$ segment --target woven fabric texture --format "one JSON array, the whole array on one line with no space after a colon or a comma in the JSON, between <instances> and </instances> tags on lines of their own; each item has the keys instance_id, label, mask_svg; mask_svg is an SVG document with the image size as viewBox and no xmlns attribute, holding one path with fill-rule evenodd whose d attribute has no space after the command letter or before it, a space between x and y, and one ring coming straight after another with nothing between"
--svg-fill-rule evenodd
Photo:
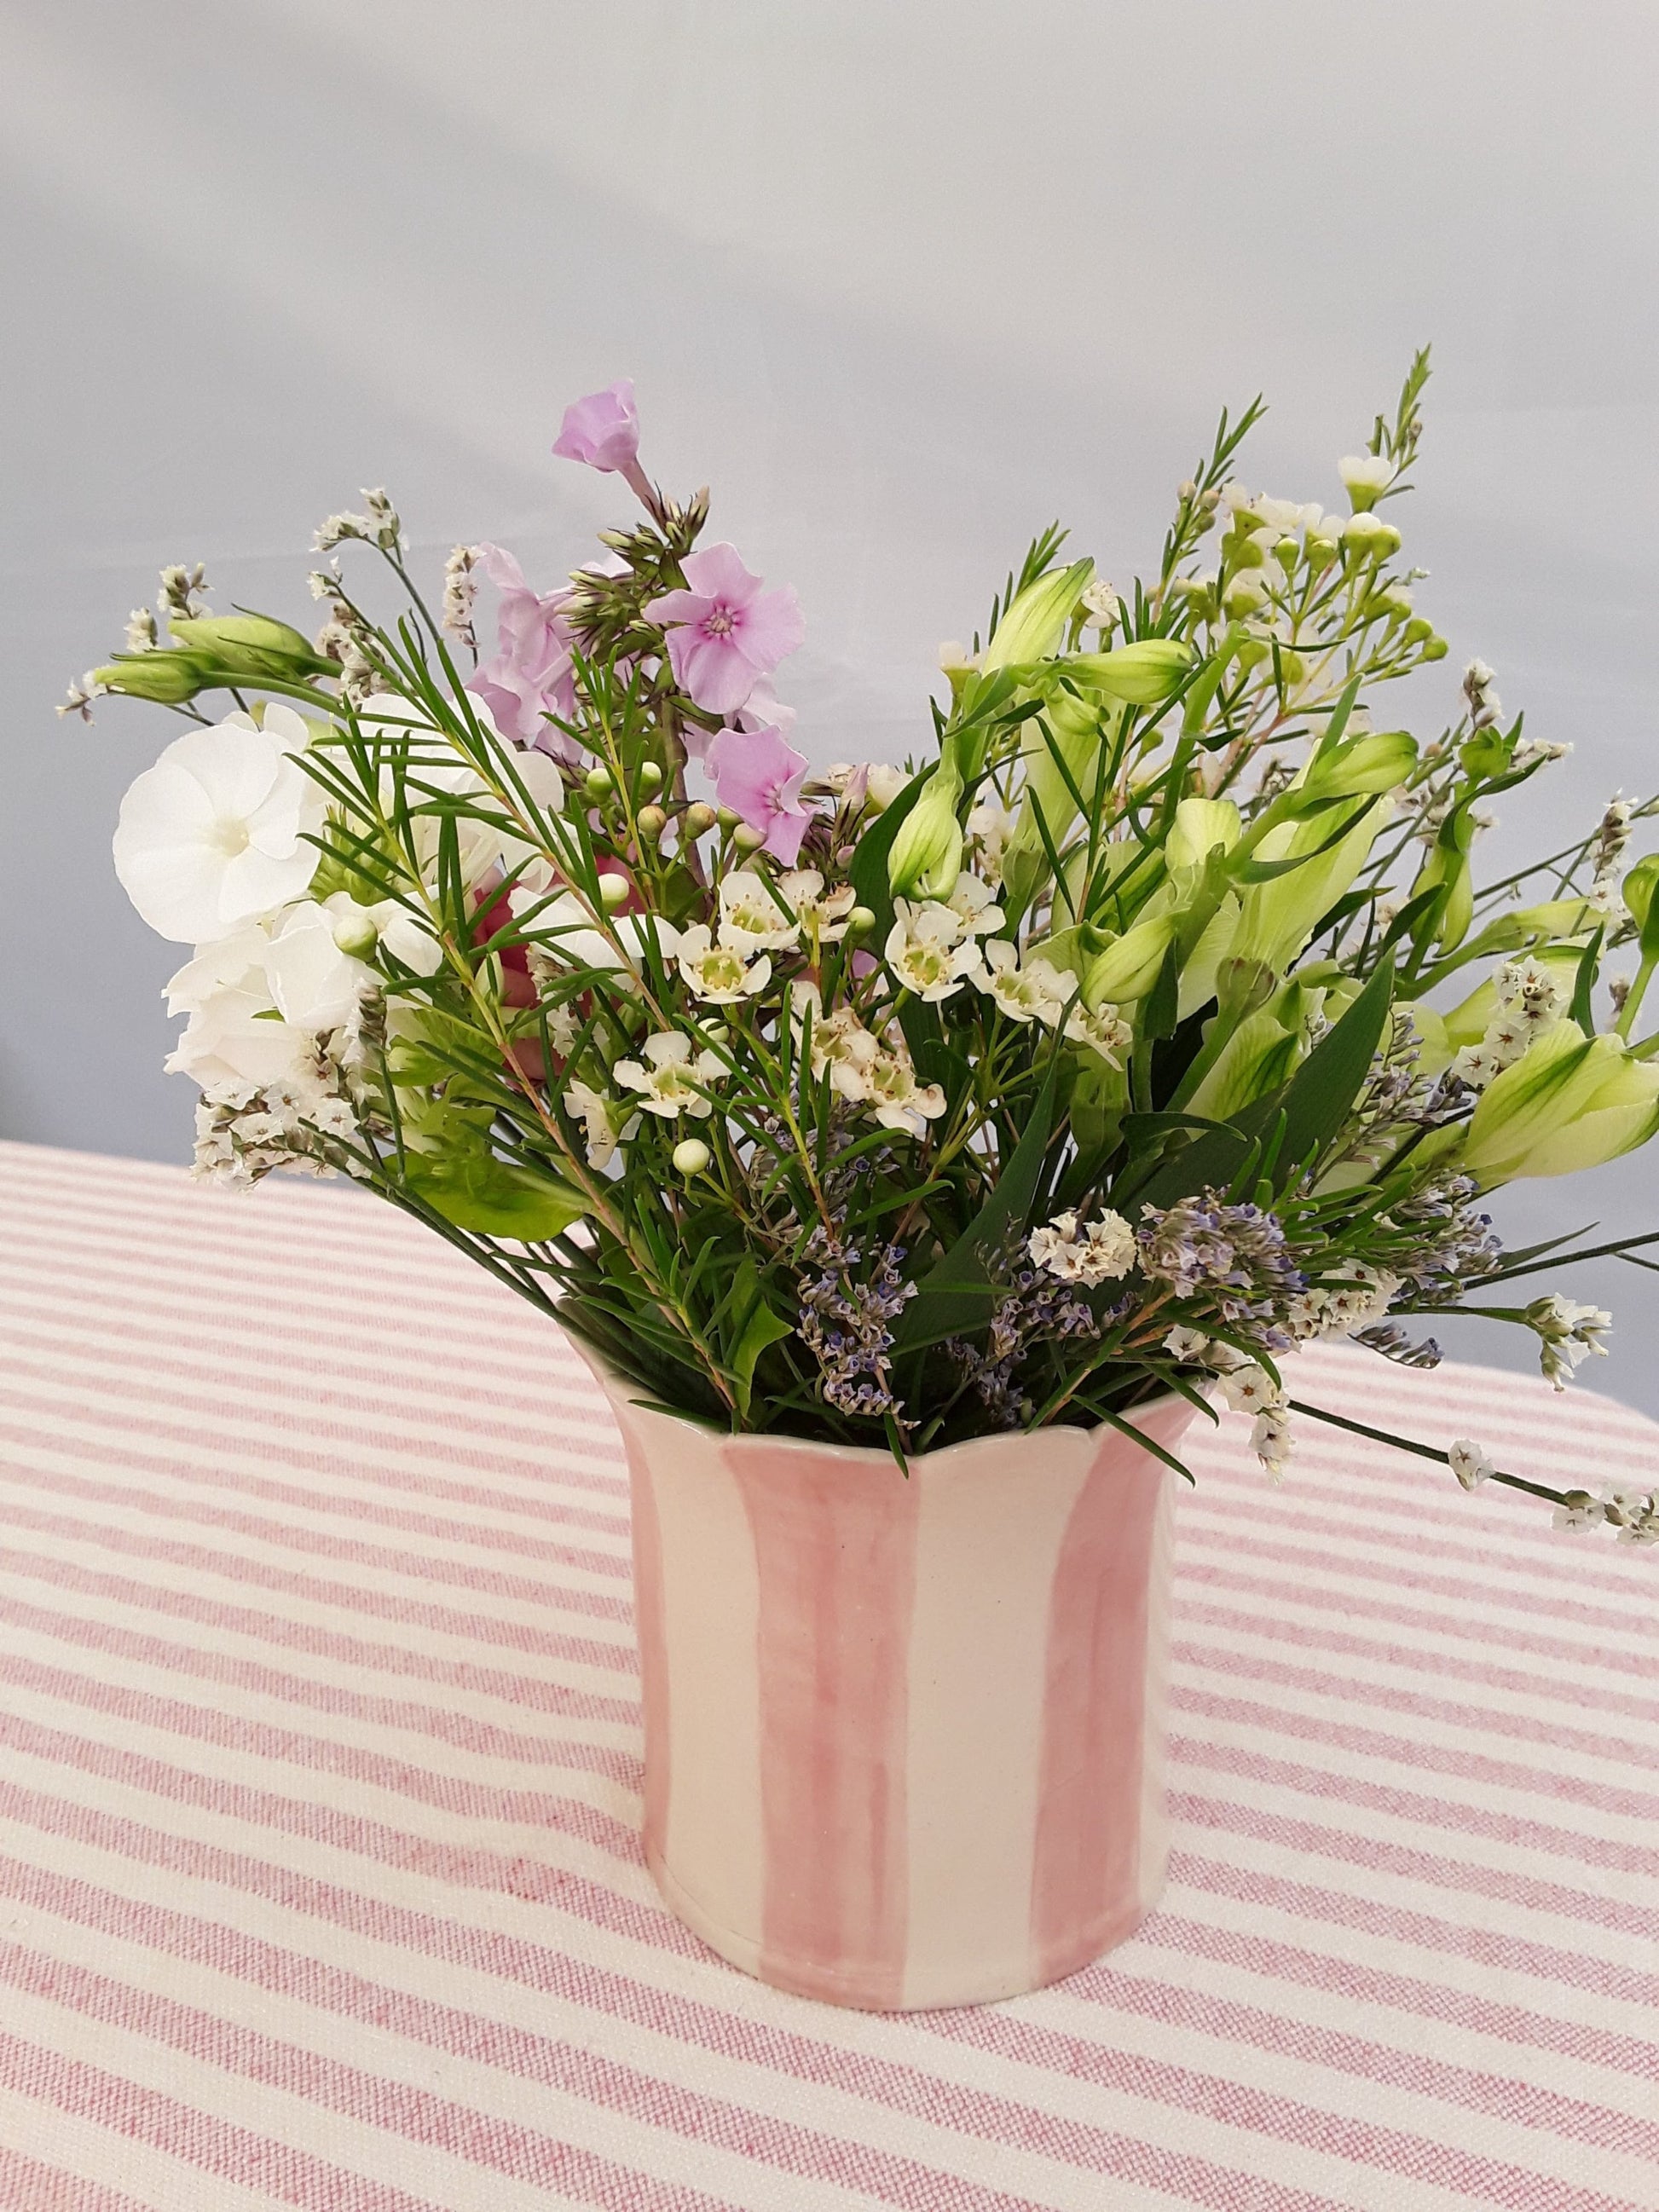
<instances>
[{"instance_id":1,"label":"woven fabric texture","mask_svg":"<svg viewBox=\"0 0 1659 2212\"><path fill-rule=\"evenodd\" d=\"M1199 1487L1180 1498L1172 1727L1175 1859L1165 1902L1138 1936L1093 1970L1032 1997L977 2011L872 2017L790 1999L716 1962L663 1908L641 1864L625 1476L611 1420L558 1331L392 1211L331 1188L271 1183L243 1198L155 1165L0 1146L0 2205L13 2212L536 2212L566 2204L651 2212L1651 2212L1659 2203L1659 1559L1550 1528L1548 1510L1304 1422L1292 1476L1276 1491L1254 1469L1237 1418L1194 1445ZM1296 1394L1436 1439L1470 1434L1517 1472L1652 1480L1659 1429L1613 1403L1465 1365L1421 1375L1348 1350L1304 1354Z\"/></svg>"}]
</instances>

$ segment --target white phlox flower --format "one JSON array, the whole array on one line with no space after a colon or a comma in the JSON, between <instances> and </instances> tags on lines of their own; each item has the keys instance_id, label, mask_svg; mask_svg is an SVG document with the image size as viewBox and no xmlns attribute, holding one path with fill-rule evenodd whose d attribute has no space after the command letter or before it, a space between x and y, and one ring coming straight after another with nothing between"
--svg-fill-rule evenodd
<instances>
[{"instance_id":1,"label":"white phlox flower","mask_svg":"<svg viewBox=\"0 0 1659 2212\"><path fill-rule=\"evenodd\" d=\"M765 878L750 869L736 869L719 884L720 942L740 956L793 945L798 939L799 927L773 894ZM811 870L803 872L822 890L822 878ZM781 883L777 886L787 906L795 907Z\"/></svg>"},{"instance_id":2,"label":"white phlox flower","mask_svg":"<svg viewBox=\"0 0 1659 2212\"><path fill-rule=\"evenodd\" d=\"M765 952L755 953L743 932L737 945L726 942L723 927L720 942L715 942L707 924L698 924L679 934L677 958L682 976L696 996L712 1005L735 1004L763 990L771 976L771 961Z\"/></svg>"},{"instance_id":3,"label":"white phlox flower","mask_svg":"<svg viewBox=\"0 0 1659 2212\"><path fill-rule=\"evenodd\" d=\"M1096 1220L1080 1225L1075 1211L1066 1211L1030 1235L1027 1249L1034 1264L1058 1279L1091 1287L1126 1276L1136 1261L1137 1249L1133 1231L1122 1216L1109 1209Z\"/></svg>"},{"instance_id":4,"label":"white phlox flower","mask_svg":"<svg viewBox=\"0 0 1659 2212\"><path fill-rule=\"evenodd\" d=\"M714 1051L695 1052L694 1039L678 1031L659 1032L645 1041L642 1061L627 1059L616 1062L613 1073L618 1083L639 1094L641 1109L664 1118L675 1118L683 1113L706 1118L712 1111L712 1103L704 1093L707 1085L722 1074L724 1064Z\"/></svg>"},{"instance_id":5,"label":"white phlox flower","mask_svg":"<svg viewBox=\"0 0 1659 2212\"><path fill-rule=\"evenodd\" d=\"M899 984L921 1000L938 1002L952 995L975 970L980 962L976 944L971 938L963 943L962 921L950 906L932 901L916 903L902 897L895 902L896 918L884 948L887 965Z\"/></svg>"},{"instance_id":6,"label":"white phlox flower","mask_svg":"<svg viewBox=\"0 0 1659 2212\"><path fill-rule=\"evenodd\" d=\"M992 796L980 799L970 810L966 824L968 836L978 859L985 883L993 887L1000 885L1002 861L1007 842L1013 834L1017 821L1016 813Z\"/></svg>"},{"instance_id":7,"label":"white phlox flower","mask_svg":"<svg viewBox=\"0 0 1659 2212\"><path fill-rule=\"evenodd\" d=\"M198 945L228 935L240 924L304 896L320 857L306 838L321 831L327 813L325 796L298 762L310 735L301 717L276 702L265 708L262 726L240 712L210 727L190 730L167 747L154 767L137 776L125 796L112 846L116 872L142 917L163 937Z\"/></svg>"},{"instance_id":8,"label":"white phlox flower","mask_svg":"<svg viewBox=\"0 0 1659 2212\"><path fill-rule=\"evenodd\" d=\"M1006 939L993 939L983 946L983 964L972 978L981 991L989 996L1007 1018L1023 1024L1036 1020L1051 1027L1060 1020L1067 1001L1076 993L1076 979L1070 970L1059 969L1040 955L1028 954L1023 963L1015 946Z\"/></svg>"},{"instance_id":9,"label":"white phlox flower","mask_svg":"<svg viewBox=\"0 0 1659 2212\"><path fill-rule=\"evenodd\" d=\"M549 898L519 887L508 893L509 908L555 968L564 970L592 969L613 973L643 970L648 950L653 945L665 963L676 955L681 934L660 916L648 912L598 916L584 897L567 889Z\"/></svg>"},{"instance_id":10,"label":"white phlox flower","mask_svg":"<svg viewBox=\"0 0 1659 2212\"><path fill-rule=\"evenodd\" d=\"M337 919L323 906L307 902L289 909L272 931L263 962L273 1002L284 1021L311 1031L331 1030L355 1018L364 995L377 985L374 972L362 960L342 950L336 936Z\"/></svg>"}]
</instances>

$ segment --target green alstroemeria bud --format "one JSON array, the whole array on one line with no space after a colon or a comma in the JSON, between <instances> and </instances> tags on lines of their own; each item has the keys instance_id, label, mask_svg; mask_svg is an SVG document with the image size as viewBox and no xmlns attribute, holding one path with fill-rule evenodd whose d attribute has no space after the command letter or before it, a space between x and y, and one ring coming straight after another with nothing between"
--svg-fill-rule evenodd
<instances>
[{"instance_id":1,"label":"green alstroemeria bud","mask_svg":"<svg viewBox=\"0 0 1659 2212\"><path fill-rule=\"evenodd\" d=\"M1171 871L1200 868L1212 850L1232 851L1242 834L1242 821L1238 808L1232 801L1190 797L1179 802L1165 846L1166 862Z\"/></svg>"},{"instance_id":2,"label":"green alstroemeria bud","mask_svg":"<svg viewBox=\"0 0 1659 2212\"><path fill-rule=\"evenodd\" d=\"M1102 951L1089 962L1082 979L1084 1003L1091 1012L1103 1004L1123 1005L1143 998L1156 983L1176 925L1176 915L1168 913L1138 922L1120 936L1111 939Z\"/></svg>"},{"instance_id":3,"label":"green alstroemeria bud","mask_svg":"<svg viewBox=\"0 0 1659 2212\"><path fill-rule=\"evenodd\" d=\"M1126 644L1108 653L1073 656L1064 664L1066 672L1085 686L1131 705L1157 704L1174 696L1194 663L1193 648L1179 639L1149 638Z\"/></svg>"},{"instance_id":4,"label":"green alstroemeria bud","mask_svg":"<svg viewBox=\"0 0 1659 2212\"><path fill-rule=\"evenodd\" d=\"M1659 1066L1635 1058L1616 1036L1587 1037L1576 1022L1565 1019L1553 1025L1516 1061L1496 1075L1482 1095L1469 1123L1457 1164L1488 1188L1512 1181L1553 1176L1595 1166L1637 1147L1659 1130Z\"/></svg>"},{"instance_id":5,"label":"green alstroemeria bud","mask_svg":"<svg viewBox=\"0 0 1659 2212\"><path fill-rule=\"evenodd\" d=\"M981 657L981 670L988 674L1003 667L1031 664L1045 659L1055 651L1082 594L1094 575L1094 562L1086 559L1042 575L1019 592L1004 612Z\"/></svg>"},{"instance_id":6,"label":"green alstroemeria bud","mask_svg":"<svg viewBox=\"0 0 1659 2212\"><path fill-rule=\"evenodd\" d=\"M1394 789L1409 778L1418 762L1418 743L1408 732L1372 732L1342 742L1313 760L1298 788L1305 797L1328 798L1379 794Z\"/></svg>"},{"instance_id":7,"label":"green alstroemeria bud","mask_svg":"<svg viewBox=\"0 0 1659 2212\"><path fill-rule=\"evenodd\" d=\"M1644 938L1644 951L1647 949L1645 941L1654 914L1654 892L1659 886L1659 854L1650 854L1636 863L1625 877L1622 885L1623 902Z\"/></svg>"},{"instance_id":8,"label":"green alstroemeria bud","mask_svg":"<svg viewBox=\"0 0 1659 2212\"><path fill-rule=\"evenodd\" d=\"M1265 880L1249 883L1243 892L1238 924L1230 945L1231 956L1258 960L1281 974L1302 950L1316 924L1351 888L1392 812L1392 802L1384 795L1361 805L1347 830L1337 836L1342 812L1333 808L1278 826L1264 836L1253 857L1261 862L1297 862Z\"/></svg>"},{"instance_id":9,"label":"green alstroemeria bud","mask_svg":"<svg viewBox=\"0 0 1659 2212\"><path fill-rule=\"evenodd\" d=\"M954 890L961 866L964 836L957 813L963 787L950 738L939 764L898 830L888 857L889 887L895 895L944 899Z\"/></svg>"},{"instance_id":10,"label":"green alstroemeria bud","mask_svg":"<svg viewBox=\"0 0 1659 2212\"><path fill-rule=\"evenodd\" d=\"M1303 1033L1283 1024L1272 1012L1264 1009L1248 1015L1232 1032L1211 1069L1185 1105L1184 1111L1216 1120L1227 1120L1251 1103L1279 1089L1288 1078L1304 1049Z\"/></svg>"},{"instance_id":11,"label":"green alstroemeria bud","mask_svg":"<svg viewBox=\"0 0 1659 2212\"><path fill-rule=\"evenodd\" d=\"M191 655L161 649L128 656L92 672L93 679L106 690L161 703L179 704L191 699L197 692L216 680L216 672L207 663Z\"/></svg>"},{"instance_id":12,"label":"green alstroemeria bud","mask_svg":"<svg viewBox=\"0 0 1659 2212\"><path fill-rule=\"evenodd\" d=\"M172 635L186 648L223 671L286 677L335 671L335 665L317 653L308 640L291 626L263 615L240 614L223 617L177 617L169 623Z\"/></svg>"}]
</instances>

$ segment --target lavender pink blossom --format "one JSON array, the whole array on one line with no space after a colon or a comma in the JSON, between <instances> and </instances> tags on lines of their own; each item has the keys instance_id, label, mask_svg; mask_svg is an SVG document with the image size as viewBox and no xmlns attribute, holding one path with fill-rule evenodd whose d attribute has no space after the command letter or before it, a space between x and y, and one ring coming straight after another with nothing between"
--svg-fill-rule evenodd
<instances>
[{"instance_id":1,"label":"lavender pink blossom","mask_svg":"<svg viewBox=\"0 0 1659 2212\"><path fill-rule=\"evenodd\" d=\"M761 579L748 571L733 546L722 543L687 555L683 563L686 588L671 592L647 604L644 613L664 627L669 659L677 682L697 706L711 713L731 715L744 707L758 683L804 641L804 626L796 594L788 587L763 592Z\"/></svg>"},{"instance_id":2,"label":"lavender pink blossom","mask_svg":"<svg viewBox=\"0 0 1659 2212\"><path fill-rule=\"evenodd\" d=\"M789 746L780 730L770 726L754 731L729 728L717 732L708 745L705 763L715 783L720 804L738 813L751 830L764 832L764 848L787 866L793 866L812 813L800 803L800 792L808 765L806 759Z\"/></svg>"},{"instance_id":3,"label":"lavender pink blossom","mask_svg":"<svg viewBox=\"0 0 1659 2212\"><path fill-rule=\"evenodd\" d=\"M572 459L603 472L625 472L638 459L639 428L632 380L624 378L602 392L582 397L567 408L552 452L557 457Z\"/></svg>"},{"instance_id":4,"label":"lavender pink blossom","mask_svg":"<svg viewBox=\"0 0 1659 2212\"><path fill-rule=\"evenodd\" d=\"M518 559L498 546L486 543L477 548L477 564L500 593L496 653L470 677L467 686L487 703L501 731L525 745L535 745L564 760L575 757L571 743L544 718L549 712L569 720L575 706L570 634L563 615L574 595L567 587L540 597L528 586Z\"/></svg>"}]
</instances>

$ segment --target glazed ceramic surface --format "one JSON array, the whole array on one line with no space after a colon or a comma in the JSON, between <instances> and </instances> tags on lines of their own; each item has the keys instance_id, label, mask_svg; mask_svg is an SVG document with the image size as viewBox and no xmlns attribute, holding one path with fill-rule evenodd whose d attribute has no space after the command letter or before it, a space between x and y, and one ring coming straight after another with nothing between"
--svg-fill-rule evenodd
<instances>
[{"instance_id":1,"label":"glazed ceramic surface","mask_svg":"<svg viewBox=\"0 0 1659 2212\"><path fill-rule=\"evenodd\" d=\"M727 1960L775 1985L831 2002L884 2010L948 2006L1012 1996L1076 1971L1133 1931L1161 1890L1166 1852L1163 1786L1165 1620L1174 1475L1121 1432L1064 1428L963 1443L915 1460L907 1480L887 1454L780 1438L722 1436L631 1402L631 1386L595 1364L625 1439L631 1472L635 1591L645 1723L644 1851L673 1911ZM1183 1432L1193 1408L1170 1398L1136 1413L1138 1425L1167 1448Z\"/></svg>"}]
</instances>

